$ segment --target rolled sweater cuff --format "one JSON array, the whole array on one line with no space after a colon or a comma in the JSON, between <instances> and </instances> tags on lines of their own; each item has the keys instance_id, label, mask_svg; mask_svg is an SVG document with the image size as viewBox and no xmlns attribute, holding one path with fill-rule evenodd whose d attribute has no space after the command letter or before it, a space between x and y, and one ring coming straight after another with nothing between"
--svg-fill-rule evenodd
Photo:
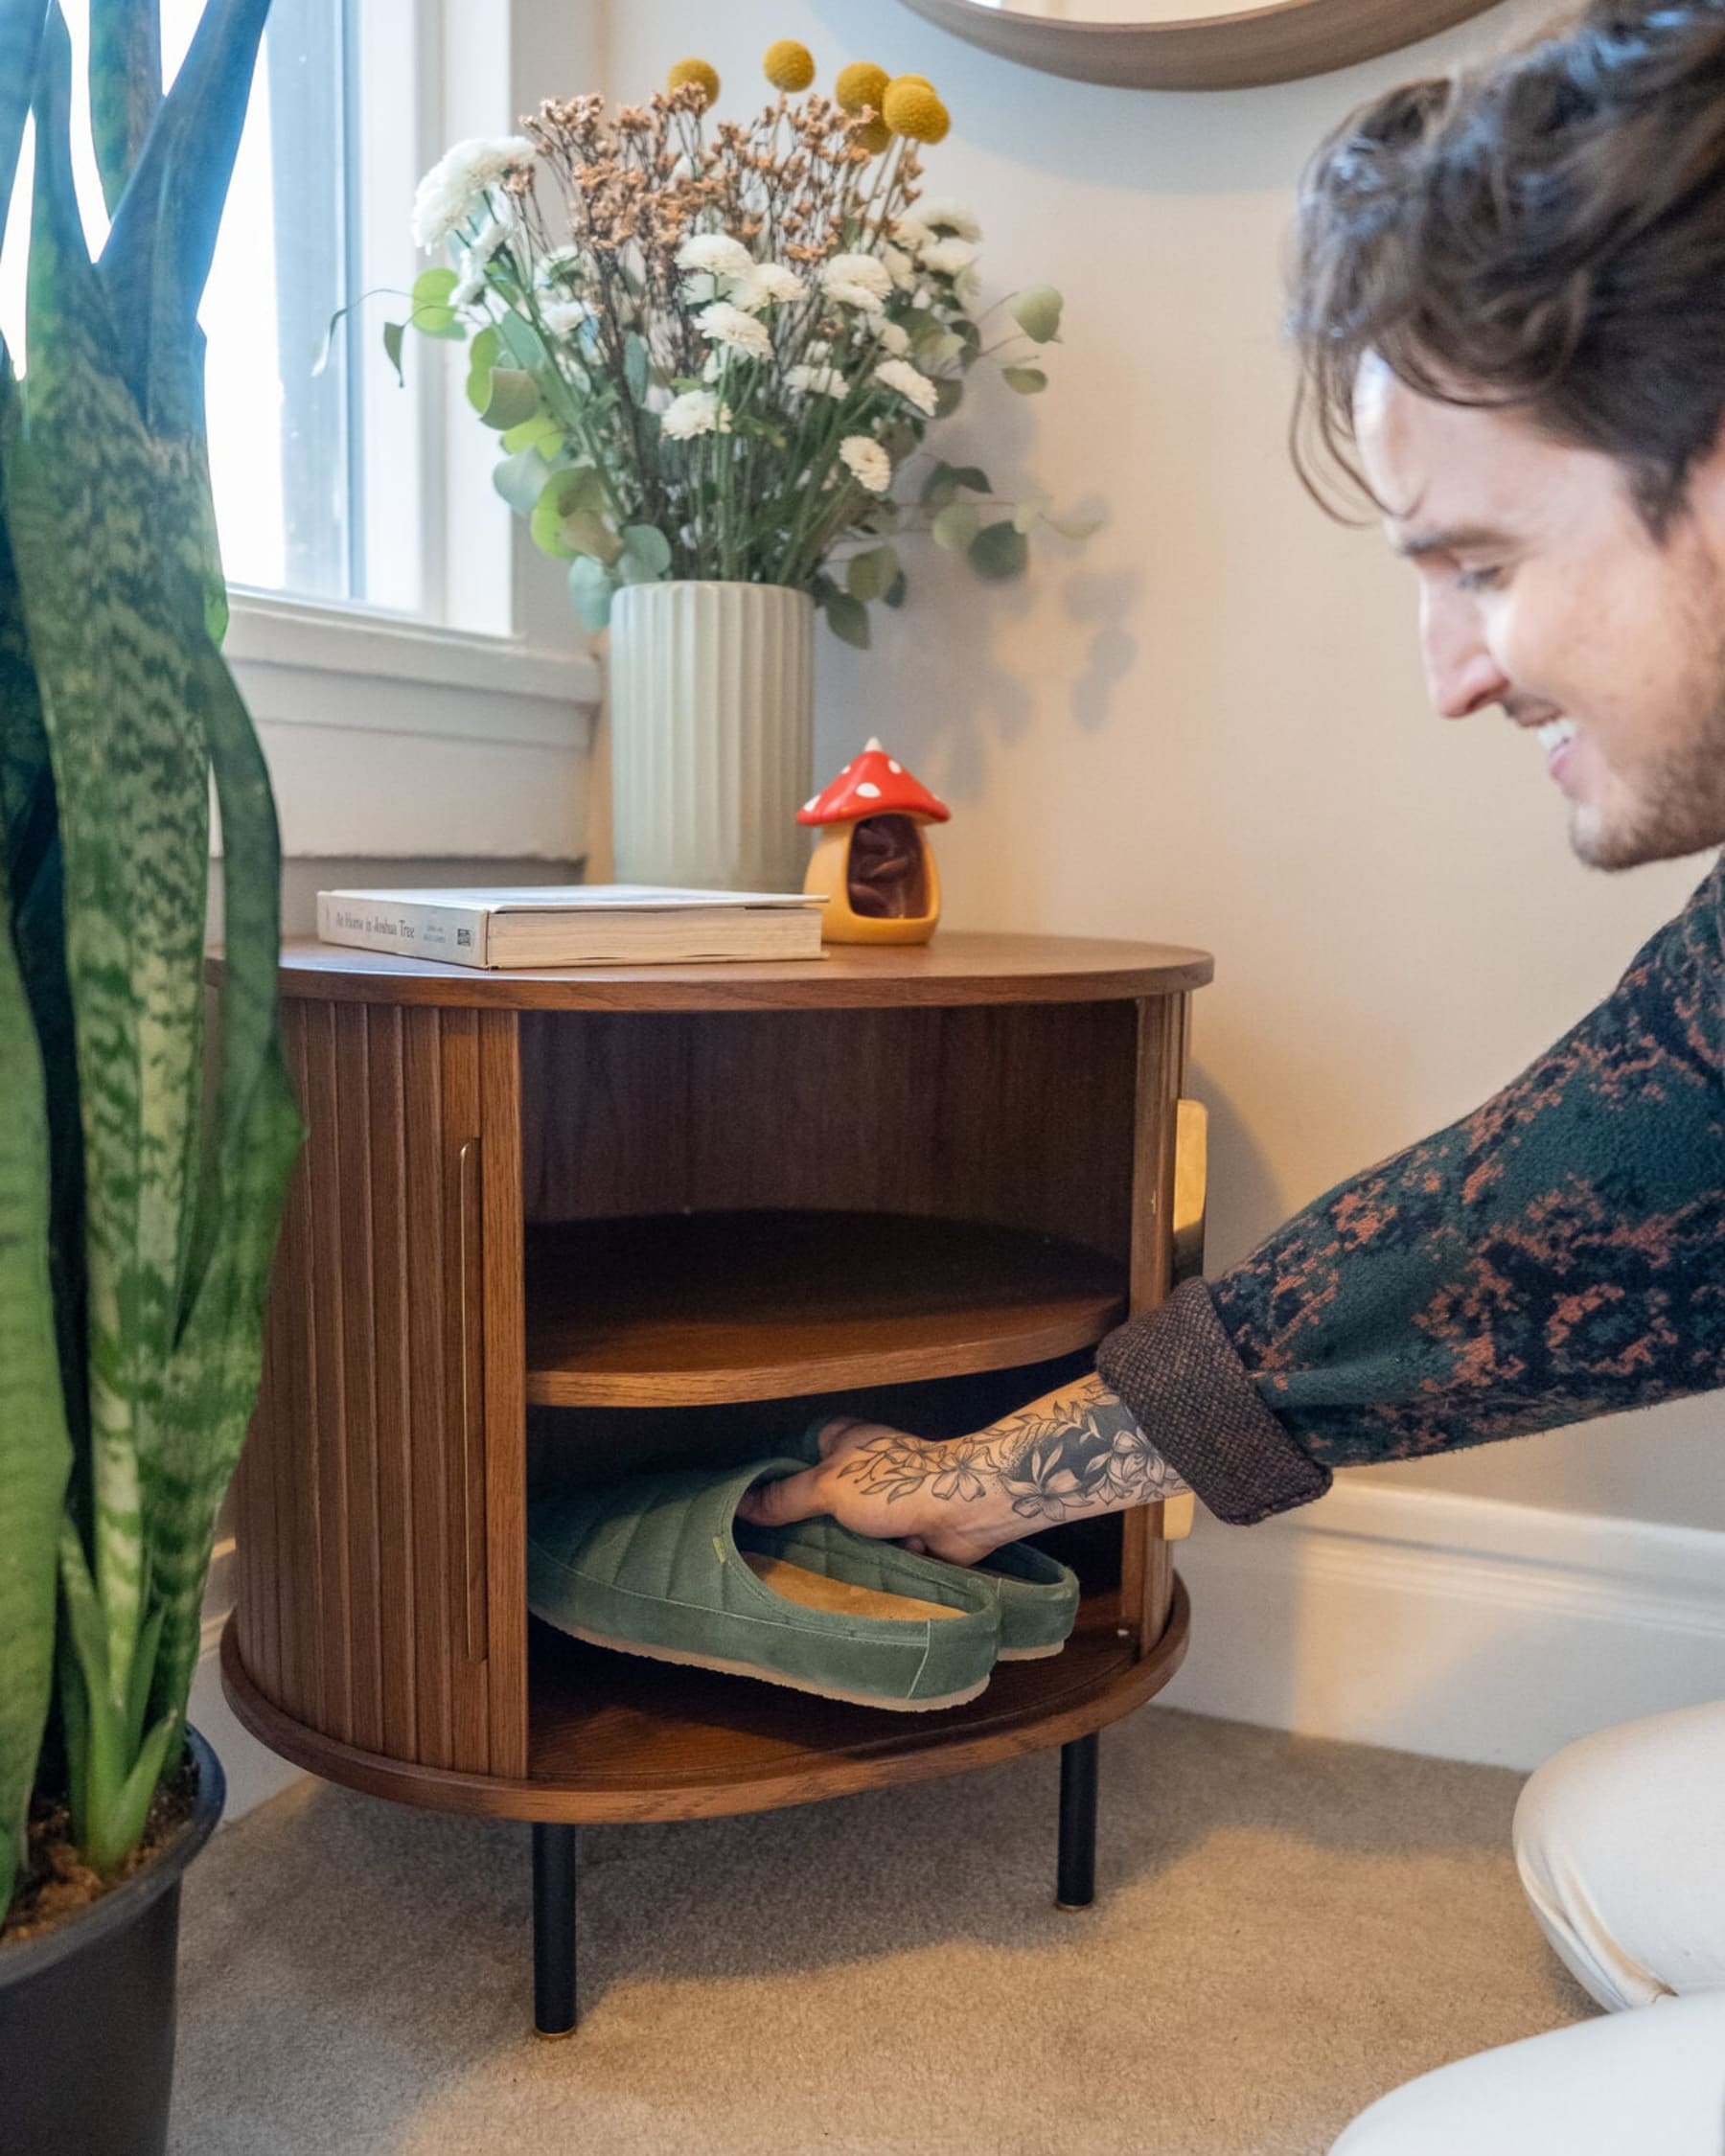
<instances>
[{"instance_id":1,"label":"rolled sweater cuff","mask_svg":"<svg viewBox=\"0 0 1725 2156\"><path fill-rule=\"evenodd\" d=\"M1331 1471L1302 1450L1264 1403L1220 1320L1205 1282L1190 1279L1158 1307L1106 1336L1096 1356L1099 1374L1125 1404L1152 1444L1174 1466L1210 1511L1229 1524L1249 1525L1319 1497L1331 1485Z\"/></svg>"}]
</instances>

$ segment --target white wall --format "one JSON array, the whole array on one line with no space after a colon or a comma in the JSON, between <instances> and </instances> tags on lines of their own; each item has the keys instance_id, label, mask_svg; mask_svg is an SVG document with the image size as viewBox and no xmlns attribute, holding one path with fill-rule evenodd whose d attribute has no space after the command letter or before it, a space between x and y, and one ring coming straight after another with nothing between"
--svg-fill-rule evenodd
<instances>
[{"instance_id":1,"label":"white wall","mask_svg":"<svg viewBox=\"0 0 1725 2156\"><path fill-rule=\"evenodd\" d=\"M1606 880L1575 864L1536 749L1491 715L1465 728L1438 724L1425 703L1416 661L1412 579L1372 534L1334 528L1307 502L1283 453L1291 372L1278 337L1280 263L1299 167L1331 123L1378 87L1517 37L1550 11L1537 0L1511 0L1462 31L1359 69L1305 83L1217 96L1116 91L1036 75L980 54L882 0L659 0L607 11L604 89L639 98L685 53L712 58L733 112L765 96L758 57L771 38L794 34L815 50L823 81L856 57L931 76L953 109L953 134L931 157L930 191L966 198L983 219L990 292L1046 279L1067 293L1066 330L1045 398L974 394L943 453L1109 515L1108 528L1079 548L1049 542L1022 586L983 587L932 548L915 563L910 605L878 620L876 650L859 654L821 635L817 758L824 772L877 730L955 810L939 846L952 925L1167 938L1213 949L1218 980L1198 1001L1196 1089L1212 1112L1212 1266L1226 1265L1327 1184L1463 1112L1509 1077L1609 987L1641 940L1700 879L1699 861ZM1714 1404L1696 1403L1371 1476L1576 1511L1725 1529Z\"/></svg>"}]
</instances>

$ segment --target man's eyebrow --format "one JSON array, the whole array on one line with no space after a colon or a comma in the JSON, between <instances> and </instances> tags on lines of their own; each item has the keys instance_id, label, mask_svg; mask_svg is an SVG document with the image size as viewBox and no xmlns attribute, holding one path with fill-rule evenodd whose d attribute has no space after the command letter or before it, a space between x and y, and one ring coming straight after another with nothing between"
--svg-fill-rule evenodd
<instances>
[{"instance_id":1,"label":"man's eyebrow","mask_svg":"<svg viewBox=\"0 0 1725 2156\"><path fill-rule=\"evenodd\" d=\"M1402 559L1414 560L1437 553L1451 553L1506 546L1511 543L1511 536L1495 527L1476 523L1408 534L1394 542L1394 551Z\"/></svg>"}]
</instances>

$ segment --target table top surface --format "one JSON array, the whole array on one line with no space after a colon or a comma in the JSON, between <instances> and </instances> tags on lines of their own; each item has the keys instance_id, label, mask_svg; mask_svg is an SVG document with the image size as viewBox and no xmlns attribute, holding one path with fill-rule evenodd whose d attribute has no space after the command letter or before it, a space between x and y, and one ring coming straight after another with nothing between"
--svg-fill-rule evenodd
<instances>
[{"instance_id":1,"label":"table top surface","mask_svg":"<svg viewBox=\"0 0 1725 2156\"><path fill-rule=\"evenodd\" d=\"M820 960L486 971L296 939L284 946L281 986L285 996L300 998L500 1009L582 1010L756 1010L1136 999L1194 990L1211 979L1214 960L1205 951L1159 943L941 930L927 946L829 946ZM211 952L210 965L218 977L219 952Z\"/></svg>"}]
</instances>

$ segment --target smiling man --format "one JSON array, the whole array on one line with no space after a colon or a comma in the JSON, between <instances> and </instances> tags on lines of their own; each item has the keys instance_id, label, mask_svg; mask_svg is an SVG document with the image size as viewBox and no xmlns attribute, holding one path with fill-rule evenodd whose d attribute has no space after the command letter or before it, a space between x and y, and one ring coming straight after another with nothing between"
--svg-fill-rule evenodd
<instances>
[{"instance_id":1,"label":"smiling man","mask_svg":"<svg viewBox=\"0 0 1725 2156\"><path fill-rule=\"evenodd\" d=\"M1292 319L1309 413L1417 575L1430 696L1448 718L1496 711L1540 736L1580 860L1608 871L1725 845L1725 0L1606 7L1475 77L1414 83L1357 114L1318 155L1303 189ZM1483 1108L1318 1199L1230 1273L1182 1289L1103 1343L1096 1372L952 1445L857 1421L828 1426L821 1467L756 1492L750 1506L766 1522L823 1513L965 1563L1040 1525L1192 1490L1223 1520L1244 1525L1322 1494L1334 1469L1497 1440L1725 1385L1725 870L1715 864L1683 913L1645 946L1609 998ZM1725 1704L1659 1716L1576 1744L1531 1778L1517 1813L1517 1858L1535 1914L1570 1969L1615 2014L1449 2067L1385 2099L1342 2137L1347 2156L1545 2151L1719 2156L1725 2142Z\"/></svg>"}]
</instances>

